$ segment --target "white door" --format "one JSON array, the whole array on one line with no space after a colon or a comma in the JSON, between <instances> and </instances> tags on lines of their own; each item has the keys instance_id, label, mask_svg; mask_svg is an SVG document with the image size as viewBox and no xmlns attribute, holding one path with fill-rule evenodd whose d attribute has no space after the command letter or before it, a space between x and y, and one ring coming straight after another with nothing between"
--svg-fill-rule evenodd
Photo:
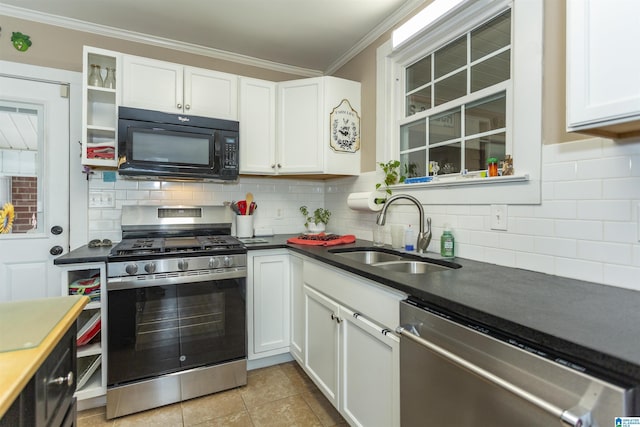
<instances>
[{"instance_id":1,"label":"white door","mask_svg":"<svg viewBox=\"0 0 640 427\"><path fill-rule=\"evenodd\" d=\"M14 77L0 76L0 207L2 211L0 241L0 301L21 300L61 295L60 273L53 264L54 255L49 252L58 246L63 253L69 249L69 112L68 85L23 79Z\"/></svg>"},{"instance_id":2,"label":"white door","mask_svg":"<svg viewBox=\"0 0 640 427\"><path fill-rule=\"evenodd\" d=\"M184 112L191 115L218 118L216 119L238 120L238 78L236 75L192 67L185 67L184 72Z\"/></svg>"},{"instance_id":3,"label":"white door","mask_svg":"<svg viewBox=\"0 0 640 427\"><path fill-rule=\"evenodd\" d=\"M306 340L305 352L305 367L307 372L330 402L337 408L339 396L339 365L339 330L338 315L339 307L335 302L304 284Z\"/></svg>"}]
</instances>

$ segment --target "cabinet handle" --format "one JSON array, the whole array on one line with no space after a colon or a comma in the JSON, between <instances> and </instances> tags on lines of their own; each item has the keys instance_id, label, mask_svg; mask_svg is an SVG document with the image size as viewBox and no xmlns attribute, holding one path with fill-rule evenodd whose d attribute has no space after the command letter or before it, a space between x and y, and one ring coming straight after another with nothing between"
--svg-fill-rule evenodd
<instances>
[{"instance_id":1,"label":"cabinet handle","mask_svg":"<svg viewBox=\"0 0 640 427\"><path fill-rule=\"evenodd\" d=\"M66 377L58 377L50 381L50 384L62 385L66 382L68 386L72 386L74 383L74 375L72 371L70 371L67 375Z\"/></svg>"},{"instance_id":2,"label":"cabinet handle","mask_svg":"<svg viewBox=\"0 0 640 427\"><path fill-rule=\"evenodd\" d=\"M275 169L276 165L274 164L272 164L271 167L273 169Z\"/></svg>"},{"instance_id":3,"label":"cabinet handle","mask_svg":"<svg viewBox=\"0 0 640 427\"><path fill-rule=\"evenodd\" d=\"M336 315L332 313L331 315L331 319L336 321L337 323L341 323L342 321L342 319L337 316Z\"/></svg>"},{"instance_id":4,"label":"cabinet handle","mask_svg":"<svg viewBox=\"0 0 640 427\"><path fill-rule=\"evenodd\" d=\"M178 109L182 109L182 104L178 103L177 106Z\"/></svg>"},{"instance_id":5,"label":"cabinet handle","mask_svg":"<svg viewBox=\"0 0 640 427\"><path fill-rule=\"evenodd\" d=\"M279 168L281 168L282 167L280 163L278 163L277 166Z\"/></svg>"},{"instance_id":6,"label":"cabinet handle","mask_svg":"<svg viewBox=\"0 0 640 427\"><path fill-rule=\"evenodd\" d=\"M190 109L190 105L189 104L185 104L185 109L188 110Z\"/></svg>"}]
</instances>

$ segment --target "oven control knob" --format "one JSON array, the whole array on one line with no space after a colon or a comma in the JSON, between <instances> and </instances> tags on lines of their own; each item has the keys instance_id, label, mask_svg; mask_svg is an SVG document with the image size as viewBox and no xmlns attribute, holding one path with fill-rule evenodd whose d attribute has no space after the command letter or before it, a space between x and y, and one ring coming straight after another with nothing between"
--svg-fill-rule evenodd
<instances>
[{"instance_id":1,"label":"oven control knob","mask_svg":"<svg viewBox=\"0 0 640 427\"><path fill-rule=\"evenodd\" d=\"M188 268L188 261L183 259L178 262L178 268L183 271L186 271Z\"/></svg>"},{"instance_id":2,"label":"oven control knob","mask_svg":"<svg viewBox=\"0 0 640 427\"><path fill-rule=\"evenodd\" d=\"M127 266L126 264L125 270L128 274L133 275L137 273L138 269L138 265L136 264L128 264Z\"/></svg>"},{"instance_id":3,"label":"oven control knob","mask_svg":"<svg viewBox=\"0 0 640 427\"><path fill-rule=\"evenodd\" d=\"M151 274L156 272L156 264L153 262L149 262L151 263L147 263L144 268L146 272Z\"/></svg>"},{"instance_id":4,"label":"oven control knob","mask_svg":"<svg viewBox=\"0 0 640 427\"><path fill-rule=\"evenodd\" d=\"M216 268L220 267L220 259L216 257L211 257L209 261L209 268Z\"/></svg>"},{"instance_id":5,"label":"oven control knob","mask_svg":"<svg viewBox=\"0 0 640 427\"><path fill-rule=\"evenodd\" d=\"M231 267L233 264L233 260L231 257L227 256L225 256L223 260L223 266L226 267Z\"/></svg>"}]
</instances>

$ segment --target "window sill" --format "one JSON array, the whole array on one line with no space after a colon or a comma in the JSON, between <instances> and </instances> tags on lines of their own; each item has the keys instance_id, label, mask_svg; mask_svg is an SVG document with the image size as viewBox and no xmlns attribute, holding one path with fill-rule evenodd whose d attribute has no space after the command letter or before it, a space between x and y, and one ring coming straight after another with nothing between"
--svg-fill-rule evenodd
<instances>
[{"instance_id":1,"label":"window sill","mask_svg":"<svg viewBox=\"0 0 640 427\"><path fill-rule=\"evenodd\" d=\"M438 178L437 180L422 183L400 184L389 187L393 190L403 190L413 188L419 188L423 189L443 187L478 185L490 185L504 183L523 182L530 181L529 174L524 174L522 175L515 175L491 177L489 178L476 176L466 177L459 175L455 177Z\"/></svg>"}]
</instances>

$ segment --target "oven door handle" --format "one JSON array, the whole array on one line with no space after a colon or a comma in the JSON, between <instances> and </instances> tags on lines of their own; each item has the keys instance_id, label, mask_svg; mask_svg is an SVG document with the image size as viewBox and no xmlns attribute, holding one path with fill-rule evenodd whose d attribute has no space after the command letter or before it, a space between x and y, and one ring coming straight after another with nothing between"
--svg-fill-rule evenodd
<instances>
[{"instance_id":1,"label":"oven door handle","mask_svg":"<svg viewBox=\"0 0 640 427\"><path fill-rule=\"evenodd\" d=\"M406 338L432 351L450 362L511 393L558 418L564 423L570 426L577 427L592 427L591 413L588 409L578 406L565 410L537 396L467 360L443 348L436 344L426 340L411 332L412 330L417 332L413 325L403 325L396 328L396 332L402 337Z\"/></svg>"},{"instance_id":2,"label":"oven door handle","mask_svg":"<svg viewBox=\"0 0 640 427\"><path fill-rule=\"evenodd\" d=\"M190 283L241 278L246 278L247 274L246 267L232 269L233 271L214 272L200 271L193 271L182 273L163 273L151 275L146 275L121 277L107 278L107 291L148 287L166 285L174 285Z\"/></svg>"}]
</instances>

